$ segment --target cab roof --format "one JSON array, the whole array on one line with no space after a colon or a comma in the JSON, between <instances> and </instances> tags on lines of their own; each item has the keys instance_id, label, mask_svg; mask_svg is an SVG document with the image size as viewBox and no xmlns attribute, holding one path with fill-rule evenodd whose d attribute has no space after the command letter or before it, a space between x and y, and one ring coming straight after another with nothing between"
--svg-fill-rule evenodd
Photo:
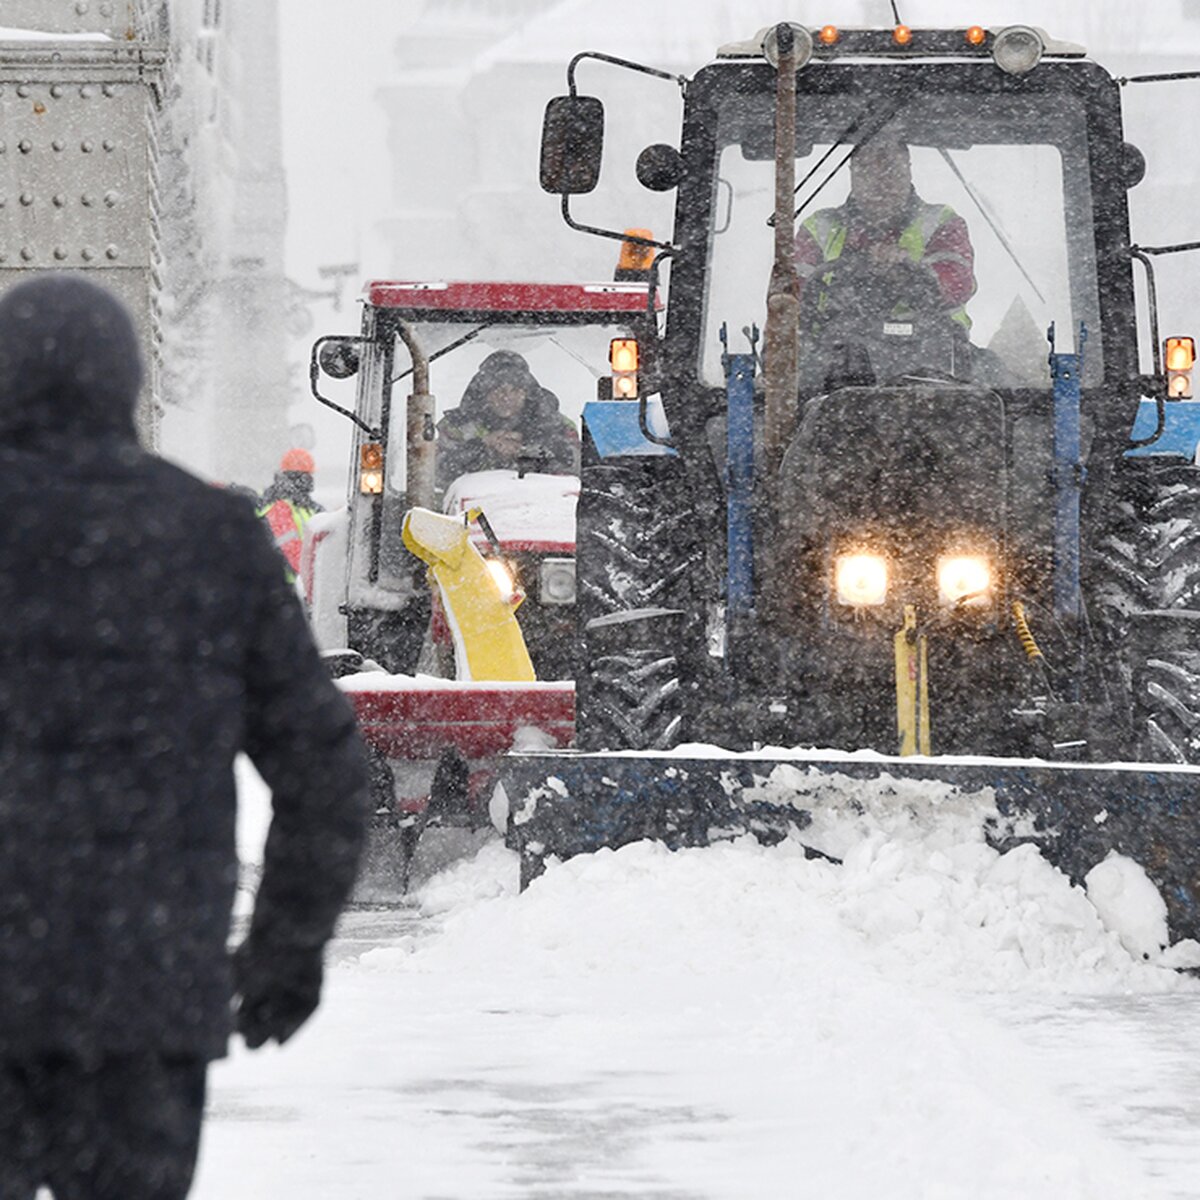
<instances>
[{"instance_id":1,"label":"cab roof","mask_svg":"<svg viewBox=\"0 0 1200 1200\"><path fill-rule=\"evenodd\" d=\"M829 25L806 27L813 40L813 60L825 61L868 57L872 58L905 59L931 57L991 58L996 39L1010 26L990 28L980 26L933 29L899 26L895 28L844 27ZM764 59L764 41L772 26L761 28L751 39L722 45L717 52L718 59ZM1052 38L1039 26L1021 26L1034 31L1041 39L1045 57L1080 58L1087 56L1086 47ZM901 30L904 34L903 42L898 36ZM981 32L983 40L976 40Z\"/></svg>"},{"instance_id":2,"label":"cab roof","mask_svg":"<svg viewBox=\"0 0 1200 1200\"><path fill-rule=\"evenodd\" d=\"M543 283L508 281L374 281L365 284L364 295L368 304L376 308L450 320L474 320L487 317L517 321L525 317L566 324L573 318L590 322L603 321L606 316L618 321L647 312L648 304L648 284L641 281L584 283Z\"/></svg>"}]
</instances>

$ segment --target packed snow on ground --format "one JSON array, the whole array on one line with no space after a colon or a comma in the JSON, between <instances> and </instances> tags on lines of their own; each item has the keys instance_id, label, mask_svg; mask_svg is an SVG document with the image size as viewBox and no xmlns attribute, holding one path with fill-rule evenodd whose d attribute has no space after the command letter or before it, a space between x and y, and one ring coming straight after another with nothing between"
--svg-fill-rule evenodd
<instances>
[{"instance_id":1,"label":"packed snow on ground","mask_svg":"<svg viewBox=\"0 0 1200 1200\"><path fill-rule=\"evenodd\" d=\"M807 859L798 840L765 849L749 838L682 853L644 842L559 863L519 895L516 858L497 841L432 881L417 896L414 914L368 915L400 922L393 935L335 946L324 1009L291 1046L251 1056L241 1049L216 1069L197 1196L388 1197L718 1197L1126 1199L1175 1194L1089 1113L1072 1105L1055 1070L1003 1017L1007 1007L1063 1000L1193 1004L1200 990L1157 957L1156 901L1140 892L1137 869L1118 863L1096 882L1102 908L1145 925L1131 951L1084 893L1026 847L1001 856L986 845L972 804L943 803L931 828L893 787L847 782L819 834L844 860ZM1073 1062L1077 1075L1098 1074L1101 1060Z\"/></svg>"}]
</instances>

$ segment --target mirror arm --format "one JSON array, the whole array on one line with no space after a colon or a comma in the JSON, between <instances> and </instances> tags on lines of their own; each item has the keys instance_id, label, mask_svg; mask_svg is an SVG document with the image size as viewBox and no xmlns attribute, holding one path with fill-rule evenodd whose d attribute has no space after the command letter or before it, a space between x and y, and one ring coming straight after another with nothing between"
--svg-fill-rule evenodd
<instances>
[{"instance_id":1,"label":"mirror arm","mask_svg":"<svg viewBox=\"0 0 1200 1200\"><path fill-rule=\"evenodd\" d=\"M379 432L361 419L357 414L343 407L322 394L319 389L319 380L321 372L318 357L320 349L323 345L331 341L350 342L358 344L369 343L372 339L361 337L353 337L338 335L331 335L318 339L313 346L310 359L310 389L313 396L318 402L347 418L360 429L373 441L381 440Z\"/></svg>"},{"instance_id":2,"label":"mirror arm","mask_svg":"<svg viewBox=\"0 0 1200 1200\"><path fill-rule=\"evenodd\" d=\"M680 88L681 94L685 95L690 81L686 76L677 75L628 60L595 51L584 51L575 55L568 64L567 75L569 94L573 96L577 95L575 76L577 65L582 61L590 59L603 62L650 76L676 82Z\"/></svg>"},{"instance_id":3,"label":"mirror arm","mask_svg":"<svg viewBox=\"0 0 1200 1200\"><path fill-rule=\"evenodd\" d=\"M677 248L672 244L612 230L585 225L575 221L570 212L570 194L561 194L561 210L564 221L572 229L576 231L648 247L653 247L666 251L675 252Z\"/></svg>"}]
</instances>

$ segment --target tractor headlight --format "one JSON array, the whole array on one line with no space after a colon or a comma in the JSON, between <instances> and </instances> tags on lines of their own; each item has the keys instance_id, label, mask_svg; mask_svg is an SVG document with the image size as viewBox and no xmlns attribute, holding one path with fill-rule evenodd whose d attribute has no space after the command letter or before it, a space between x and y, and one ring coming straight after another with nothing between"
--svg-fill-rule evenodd
<instances>
[{"instance_id":1,"label":"tractor headlight","mask_svg":"<svg viewBox=\"0 0 1200 1200\"><path fill-rule=\"evenodd\" d=\"M539 598L543 605L570 605L576 602L576 572L574 559L553 558L544 560L540 568L540 579Z\"/></svg>"},{"instance_id":2,"label":"tractor headlight","mask_svg":"<svg viewBox=\"0 0 1200 1200\"><path fill-rule=\"evenodd\" d=\"M880 555L862 553L841 555L835 560L835 585L837 598L840 603L858 607L882 605L886 599L888 587L888 564L886 559Z\"/></svg>"},{"instance_id":3,"label":"tractor headlight","mask_svg":"<svg viewBox=\"0 0 1200 1200\"><path fill-rule=\"evenodd\" d=\"M984 602L993 582L991 568L987 559L980 556L944 556L938 560L936 568L939 598L943 604L954 605L964 601L968 603Z\"/></svg>"},{"instance_id":4,"label":"tractor headlight","mask_svg":"<svg viewBox=\"0 0 1200 1200\"><path fill-rule=\"evenodd\" d=\"M1026 74L1035 68L1041 60L1045 47L1040 33L1031 27L1018 25L1006 28L997 35L993 48L993 57L997 66L1010 75L1018 76Z\"/></svg>"}]
</instances>

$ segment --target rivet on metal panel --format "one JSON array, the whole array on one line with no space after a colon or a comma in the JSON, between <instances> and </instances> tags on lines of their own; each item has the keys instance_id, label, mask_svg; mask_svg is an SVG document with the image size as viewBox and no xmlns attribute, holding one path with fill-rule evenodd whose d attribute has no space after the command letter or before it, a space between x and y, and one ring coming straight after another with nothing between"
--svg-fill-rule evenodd
<instances>
[{"instance_id":1,"label":"rivet on metal panel","mask_svg":"<svg viewBox=\"0 0 1200 1200\"><path fill-rule=\"evenodd\" d=\"M0 195L0 209L6 207L7 203L7 197L3 195Z\"/></svg>"},{"instance_id":2,"label":"rivet on metal panel","mask_svg":"<svg viewBox=\"0 0 1200 1200\"><path fill-rule=\"evenodd\" d=\"M89 5L88 0L77 0L75 6L75 10L78 15L85 15L89 10Z\"/></svg>"},{"instance_id":3,"label":"rivet on metal panel","mask_svg":"<svg viewBox=\"0 0 1200 1200\"><path fill-rule=\"evenodd\" d=\"M60 247L56 247L53 253L55 260L62 261L67 258L67 251Z\"/></svg>"},{"instance_id":4,"label":"rivet on metal panel","mask_svg":"<svg viewBox=\"0 0 1200 1200\"><path fill-rule=\"evenodd\" d=\"M89 262L93 260L95 256L95 252L89 247L84 247L81 251L81 256L83 260Z\"/></svg>"},{"instance_id":5,"label":"rivet on metal panel","mask_svg":"<svg viewBox=\"0 0 1200 1200\"><path fill-rule=\"evenodd\" d=\"M50 95L54 98L61 98L63 95L65 90L62 84L53 84L50 88Z\"/></svg>"},{"instance_id":6,"label":"rivet on metal panel","mask_svg":"<svg viewBox=\"0 0 1200 1200\"><path fill-rule=\"evenodd\" d=\"M100 15L106 18L110 18L113 14L113 5L110 3L102 3L100 6Z\"/></svg>"},{"instance_id":7,"label":"rivet on metal panel","mask_svg":"<svg viewBox=\"0 0 1200 1200\"><path fill-rule=\"evenodd\" d=\"M95 203L95 199L90 193L84 193L81 197L81 202L84 207L92 207Z\"/></svg>"},{"instance_id":8,"label":"rivet on metal panel","mask_svg":"<svg viewBox=\"0 0 1200 1200\"><path fill-rule=\"evenodd\" d=\"M116 93L116 86L110 83L102 84L102 92L105 97L113 97Z\"/></svg>"},{"instance_id":9,"label":"rivet on metal panel","mask_svg":"<svg viewBox=\"0 0 1200 1200\"><path fill-rule=\"evenodd\" d=\"M32 142L27 139L24 139L18 143L18 148L22 154L29 154L33 148Z\"/></svg>"},{"instance_id":10,"label":"rivet on metal panel","mask_svg":"<svg viewBox=\"0 0 1200 1200\"><path fill-rule=\"evenodd\" d=\"M20 196L20 202L22 206L28 207L34 205L34 197L32 193L28 192L23 192Z\"/></svg>"},{"instance_id":11,"label":"rivet on metal panel","mask_svg":"<svg viewBox=\"0 0 1200 1200\"><path fill-rule=\"evenodd\" d=\"M23 261L28 262L32 261L35 257L34 250L29 247L23 247L20 252L20 256Z\"/></svg>"},{"instance_id":12,"label":"rivet on metal panel","mask_svg":"<svg viewBox=\"0 0 1200 1200\"><path fill-rule=\"evenodd\" d=\"M116 143L110 139L105 139L102 143L103 149L107 152L112 152L116 147Z\"/></svg>"},{"instance_id":13,"label":"rivet on metal panel","mask_svg":"<svg viewBox=\"0 0 1200 1200\"><path fill-rule=\"evenodd\" d=\"M16 89L18 97L25 98L29 96L31 90L29 84L19 84Z\"/></svg>"},{"instance_id":14,"label":"rivet on metal panel","mask_svg":"<svg viewBox=\"0 0 1200 1200\"><path fill-rule=\"evenodd\" d=\"M59 193L53 196L52 201L53 205L58 208L65 207L67 200L65 194Z\"/></svg>"},{"instance_id":15,"label":"rivet on metal panel","mask_svg":"<svg viewBox=\"0 0 1200 1200\"><path fill-rule=\"evenodd\" d=\"M60 139L54 139L51 144L53 151L60 152L65 149L65 142Z\"/></svg>"},{"instance_id":16,"label":"rivet on metal panel","mask_svg":"<svg viewBox=\"0 0 1200 1200\"><path fill-rule=\"evenodd\" d=\"M80 96L85 99L92 98L95 94L95 89L93 85L87 84L83 84L79 90Z\"/></svg>"},{"instance_id":17,"label":"rivet on metal panel","mask_svg":"<svg viewBox=\"0 0 1200 1200\"><path fill-rule=\"evenodd\" d=\"M110 260L116 260L119 256L118 246L110 244L106 249L106 257Z\"/></svg>"},{"instance_id":18,"label":"rivet on metal panel","mask_svg":"<svg viewBox=\"0 0 1200 1200\"><path fill-rule=\"evenodd\" d=\"M105 205L111 208L116 206L120 199L120 193L114 190L111 190L105 193L104 200Z\"/></svg>"},{"instance_id":19,"label":"rivet on metal panel","mask_svg":"<svg viewBox=\"0 0 1200 1200\"><path fill-rule=\"evenodd\" d=\"M0 154L5 153L7 149L7 145L5 141L0 141Z\"/></svg>"},{"instance_id":20,"label":"rivet on metal panel","mask_svg":"<svg viewBox=\"0 0 1200 1200\"><path fill-rule=\"evenodd\" d=\"M94 144L90 139L85 139L81 144L81 150L84 154L93 152Z\"/></svg>"}]
</instances>

